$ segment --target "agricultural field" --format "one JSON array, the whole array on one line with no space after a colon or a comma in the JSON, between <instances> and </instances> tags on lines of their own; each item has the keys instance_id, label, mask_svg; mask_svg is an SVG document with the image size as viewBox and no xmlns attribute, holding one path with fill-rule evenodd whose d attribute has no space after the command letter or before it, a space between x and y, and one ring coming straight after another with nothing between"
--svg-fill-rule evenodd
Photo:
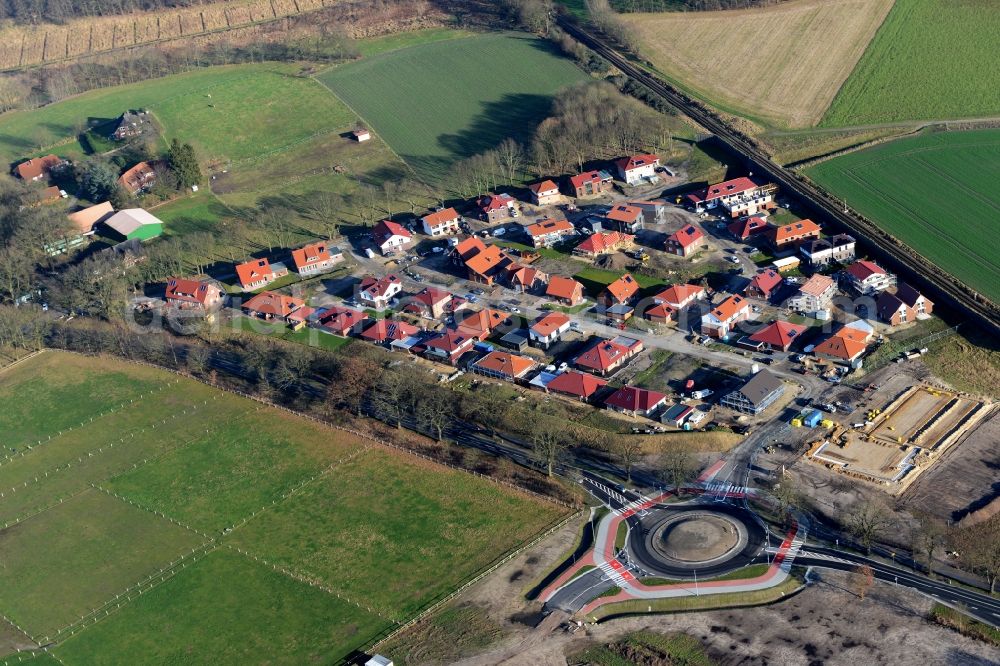
<instances>
[{"instance_id":1,"label":"agricultural field","mask_svg":"<svg viewBox=\"0 0 1000 666\"><path fill-rule=\"evenodd\" d=\"M494 147L509 136L522 141L530 137L538 123L548 115L553 94L562 88L586 79L584 73L545 42L524 35L491 34L424 44L379 55L329 69L316 77L358 114L425 182L441 182L452 163Z\"/></svg>"},{"instance_id":2,"label":"agricultural field","mask_svg":"<svg viewBox=\"0 0 1000 666\"><path fill-rule=\"evenodd\" d=\"M981 240L992 237L1000 210L1000 199L994 186L1000 179L1000 129L926 134L885 144L830 160L809 168L805 172L809 177L940 267L995 301L1000 300L1000 263L989 245Z\"/></svg>"},{"instance_id":3,"label":"agricultural field","mask_svg":"<svg viewBox=\"0 0 1000 666\"><path fill-rule=\"evenodd\" d=\"M849 76L893 4L893 0L794 0L759 9L703 12L671 12L651 14L621 14L640 38L643 54L670 80L722 109L773 125L807 128L819 122L845 80Z\"/></svg>"},{"instance_id":4,"label":"agricultural field","mask_svg":"<svg viewBox=\"0 0 1000 666\"><path fill-rule=\"evenodd\" d=\"M895 5L852 74L847 79L822 121L823 126L842 126L922 120L935 120L1000 116L1000 69L996 65L1000 27L1000 4L992 0L899 0Z\"/></svg>"},{"instance_id":5,"label":"agricultural field","mask_svg":"<svg viewBox=\"0 0 1000 666\"><path fill-rule=\"evenodd\" d=\"M0 387L10 423L25 422L0 461L0 585L4 590L0 612L19 628L0 622L0 660L12 650L46 644L63 665L127 663L286 663L335 662L367 644L564 515L565 509L354 436L163 371L112 360L46 352L0 373Z\"/></svg>"}]
</instances>

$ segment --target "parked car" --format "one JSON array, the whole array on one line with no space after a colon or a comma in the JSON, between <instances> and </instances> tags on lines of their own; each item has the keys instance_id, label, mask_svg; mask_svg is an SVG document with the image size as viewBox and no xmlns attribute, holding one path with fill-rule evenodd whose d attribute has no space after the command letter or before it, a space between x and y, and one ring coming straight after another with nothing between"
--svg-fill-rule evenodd
<instances>
[{"instance_id":1,"label":"parked car","mask_svg":"<svg viewBox=\"0 0 1000 666\"><path fill-rule=\"evenodd\" d=\"M739 258L733 255L728 257L727 256L727 260L732 263L736 264L740 263L740 262Z\"/></svg>"},{"instance_id":2,"label":"parked car","mask_svg":"<svg viewBox=\"0 0 1000 666\"><path fill-rule=\"evenodd\" d=\"M506 233L506 229L502 227L501 227L499 228L498 228L493 231L493 235L498 237L502 236Z\"/></svg>"}]
</instances>

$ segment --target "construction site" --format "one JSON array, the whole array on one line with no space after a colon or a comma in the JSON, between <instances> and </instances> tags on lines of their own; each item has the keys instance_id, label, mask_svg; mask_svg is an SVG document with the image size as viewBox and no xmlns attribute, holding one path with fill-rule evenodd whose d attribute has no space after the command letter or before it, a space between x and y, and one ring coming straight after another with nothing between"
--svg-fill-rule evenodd
<instances>
[{"instance_id":1,"label":"construction site","mask_svg":"<svg viewBox=\"0 0 1000 666\"><path fill-rule=\"evenodd\" d=\"M890 494L899 495L924 471L929 468L950 448L957 445L978 427L993 411L993 405L955 392L927 385L907 387L881 408L874 408L863 414L864 420L848 424L833 424L825 436L811 443L806 452L806 459L850 476L878 484Z\"/></svg>"}]
</instances>

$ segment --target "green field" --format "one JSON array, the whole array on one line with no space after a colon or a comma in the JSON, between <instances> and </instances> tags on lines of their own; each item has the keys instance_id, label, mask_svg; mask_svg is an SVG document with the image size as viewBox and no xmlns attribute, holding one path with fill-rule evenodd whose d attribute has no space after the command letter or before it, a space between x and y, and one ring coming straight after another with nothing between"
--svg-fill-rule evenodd
<instances>
[{"instance_id":1,"label":"green field","mask_svg":"<svg viewBox=\"0 0 1000 666\"><path fill-rule=\"evenodd\" d=\"M428 182L439 182L454 162L494 147L509 135L522 141L530 137L536 125L549 114L553 93L586 77L571 61L556 54L545 42L523 35L493 34L423 44L330 69L317 77L358 113L393 150Z\"/></svg>"},{"instance_id":2,"label":"green field","mask_svg":"<svg viewBox=\"0 0 1000 666\"><path fill-rule=\"evenodd\" d=\"M1000 69L997 65L1000 37L1000 4L994 0L898 0L855 69L844 83L822 121L824 126L844 126L901 121L1000 116Z\"/></svg>"},{"instance_id":3,"label":"green field","mask_svg":"<svg viewBox=\"0 0 1000 666\"><path fill-rule=\"evenodd\" d=\"M366 645L561 516L565 510L457 471L438 466L357 437L166 372L113 360L47 352L0 374L0 392L6 408L5 426L35 446L19 447L0 462L0 612L54 651L64 665L128 663L331 663ZM6 624L0 626L0 659L27 640Z\"/></svg>"},{"instance_id":4,"label":"green field","mask_svg":"<svg viewBox=\"0 0 1000 666\"><path fill-rule=\"evenodd\" d=\"M806 170L809 177L945 270L995 301L1000 301L1000 262L987 239L993 238L1000 213L1000 196L995 188L1000 179L1000 130L927 134L882 145L824 162Z\"/></svg>"}]
</instances>

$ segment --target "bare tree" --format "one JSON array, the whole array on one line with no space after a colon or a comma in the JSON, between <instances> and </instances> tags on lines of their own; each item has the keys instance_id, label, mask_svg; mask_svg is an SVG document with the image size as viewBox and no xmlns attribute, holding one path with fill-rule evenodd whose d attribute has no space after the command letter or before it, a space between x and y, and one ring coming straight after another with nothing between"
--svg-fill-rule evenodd
<instances>
[{"instance_id":1,"label":"bare tree","mask_svg":"<svg viewBox=\"0 0 1000 666\"><path fill-rule=\"evenodd\" d=\"M419 423L433 432L436 440L440 442L444 437L444 430L451 424L453 416L453 406L450 398L445 394L444 390L434 386L429 390L424 391L419 397L416 403L416 417Z\"/></svg>"},{"instance_id":2,"label":"bare tree","mask_svg":"<svg viewBox=\"0 0 1000 666\"><path fill-rule=\"evenodd\" d=\"M860 599L864 599L868 591L874 585L874 573L871 567L865 564L855 568L853 572L853 578L854 588L856 593Z\"/></svg>"},{"instance_id":3,"label":"bare tree","mask_svg":"<svg viewBox=\"0 0 1000 666\"><path fill-rule=\"evenodd\" d=\"M613 449L622 464L625 474L627 482L631 482L631 477L634 465L638 460L642 452L642 443L639 438L626 435L622 435L615 438L613 445Z\"/></svg>"},{"instance_id":4,"label":"bare tree","mask_svg":"<svg viewBox=\"0 0 1000 666\"><path fill-rule=\"evenodd\" d=\"M944 542L947 528L940 520L928 514L920 512L916 514L917 526L912 530L911 538L914 560L919 561L923 556L928 575L933 576L933 562L936 551Z\"/></svg>"},{"instance_id":5,"label":"bare tree","mask_svg":"<svg viewBox=\"0 0 1000 666\"><path fill-rule=\"evenodd\" d=\"M309 218L319 223L328 240L332 240L339 230L340 220L337 215L344 204L342 197L333 192L325 191L319 191L310 196L306 213Z\"/></svg>"},{"instance_id":6,"label":"bare tree","mask_svg":"<svg viewBox=\"0 0 1000 666\"><path fill-rule=\"evenodd\" d=\"M953 546L959 553L962 562L966 564L974 571L984 576L989 584L991 594L995 592L997 582L1000 577L1000 515L995 515L988 520L962 528L954 534L951 540Z\"/></svg>"},{"instance_id":7,"label":"bare tree","mask_svg":"<svg viewBox=\"0 0 1000 666\"><path fill-rule=\"evenodd\" d=\"M403 416L406 412L405 403L406 389L404 384L394 372L385 372L376 386L372 396L374 407L378 413L394 422L397 428L401 428Z\"/></svg>"},{"instance_id":8,"label":"bare tree","mask_svg":"<svg viewBox=\"0 0 1000 666\"><path fill-rule=\"evenodd\" d=\"M669 448L660 454L658 462L660 473L669 484L679 491L684 484L690 481L695 477L698 467L697 459L691 453L675 448Z\"/></svg>"},{"instance_id":9,"label":"bare tree","mask_svg":"<svg viewBox=\"0 0 1000 666\"><path fill-rule=\"evenodd\" d=\"M497 146L495 152L497 164L501 170L502 174L501 179L508 184L513 184L519 181L520 177L523 173L526 160L526 154L523 146L519 143L511 138L507 138Z\"/></svg>"},{"instance_id":10,"label":"bare tree","mask_svg":"<svg viewBox=\"0 0 1000 666\"><path fill-rule=\"evenodd\" d=\"M866 552L870 554L872 545L891 523L891 518L887 507L884 502L879 499L862 500L856 503L847 518L847 525L850 532L860 541Z\"/></svg>"},{"instance_id":11,"label":"bare tree","mask_svg":"<svg viewBox=\"0 0 1000 666\"><path fill-rule=\"evenodd\" d=\"M554 473L554 467L563 453L568 448L569 443L562 433L546 429L538 429L533 436L532 441L535 455L543 465L545 465L548 477L552 477Z\"/></svg>"}]
</instances>

